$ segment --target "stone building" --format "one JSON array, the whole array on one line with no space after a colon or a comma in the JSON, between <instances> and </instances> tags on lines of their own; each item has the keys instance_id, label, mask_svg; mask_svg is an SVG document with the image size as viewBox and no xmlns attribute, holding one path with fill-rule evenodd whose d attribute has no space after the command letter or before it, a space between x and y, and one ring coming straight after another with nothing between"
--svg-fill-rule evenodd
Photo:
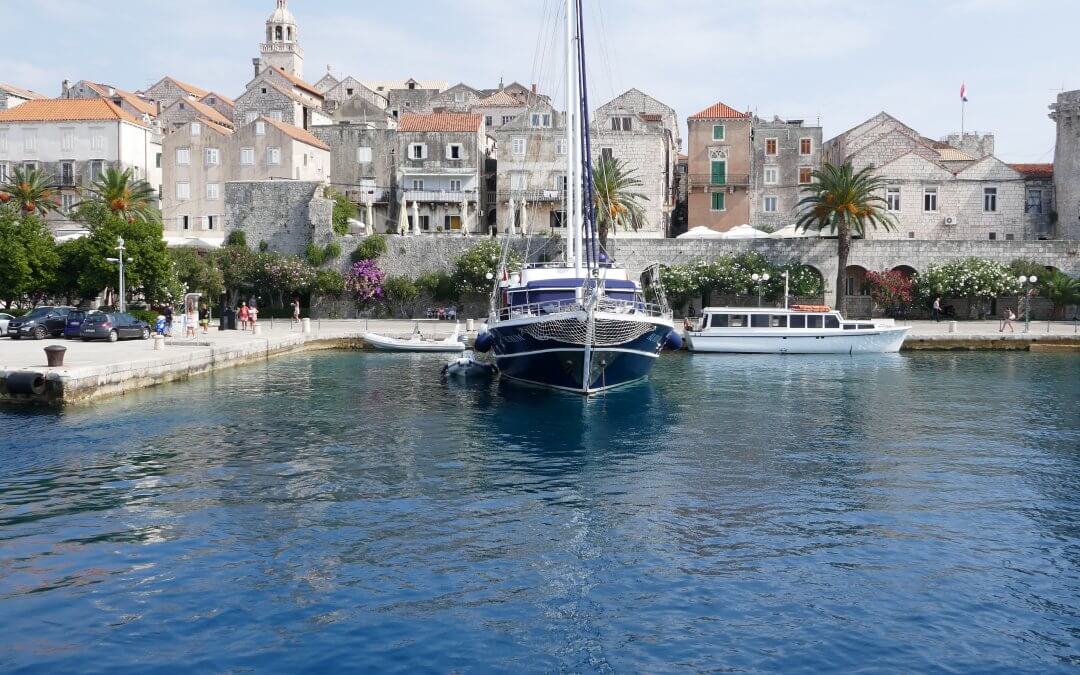
<instances>
[{"instance_id":1,"label":"stone building","mask_svg":"<svg viewBox=\"0 0 1080 675\"><path fill-rule=\"evenodd\" d=\"M389 106L387 98L370 90L355 78L349 76L324 91L324 105L327 112L331 113L346 101L358 97L385 111ZM316 89L323 91L322 87L317 82ZM324 87L326 82L321 81Z\"/></svg>"},{"instance_id":2,"label":"stone building","mask_svg":"<svg viewBox=\"0 0 1080 675\"><path fill-rule=\"evenodd\" d=\"M48 97L29 90L0 82L0 110L14 107L28 100L43 99L47 99Z\"/></svg>"},{"instance_id":3,"label":"stone building","mask_svg":"<svg viewBox=\"0 0 1080 675\"><path fill-rule=\"evenodd\" d=\"M1059 238L1056 230L1055 215L1054 165L1046 163L1009 164L1009 166L1023 176L1025 184L1025 239L1050 239Z\"/></svg>"},{"instance_id":4,"label":"stone building","mask_svg":"<svg viewBox=\"0 0 1080 675\"><path fill-rule=\"evenodd\" d=\"M750 222L751 199L749 193L750 184L752 123L751 117L721 102L717 103L687 118L688 136L688 178L687 215L689 228L703 226L722 231Z\"/></svg>"},{"instance_id":5,"label":"stone building","mask_svg":"<svg viewBox=\"0 0 1080 675\"><path fill-rule=\"evenodd\" d=\"M90 99L101 98L110 100L113 104L135 117L149 121L155 118L160 110L157 101L144 94L136 93L117 88L111 85L82 80L73 84L67 80L63 80L61 87L61 99Z\"/></svg>"},{"instance_id":6,"label":"stone building","mask_svg":"<svg viewBox=\"0 0 1080 675\"><path fill-rule=\"evenodd\" d=\"M433 232L461 232L463 203L468 205L468 227L470 232L480 232L477 208L483 204L484 188L482 177L486 160L495 148L487 135L483 117L475 114L438 113L423 115L408 113L401 116L397 131L397 181L399 191L409 206L409 227L413 227L414 208L419 210L419 230Z\"/></svg>"},{"instance_id":7,"label":"stone building","mask_svg":"<svg viewBox=\"0 0 1080 675\"><path fill-rule=\"evenodd\" d=\"M824 143L823 159L834 164L850 161L857 170L872 165L887 184L883 197L887 200L887 209L897 221L896 231L872 230L866 234L867 238L1031 240L1037 236L1024 211L1028 196L1025 176L990 154L974 156L945 142L929 139L885 113L880 114ZM992 137L972 135L959 139L968 150L984 152L993 148Z\"/></svg>"},{"instance_id":8,"label":"stone building","mask_svg":"<svg viewBox=\"0 0 1080 675\"><path fill-rule=\"evenodd\" d=\"M324 96L311 85L279 68L273 67L264 70L246 85L245 92L236 99L234 118L236 125L246 125L261 114L304 129L314 125L330 123L330 118L323 112Z\"/></svg>"},{"instance_id":9,"label":"stone building","mask_svg":"<svg viewBox=\"0 0 1080 675\"><path fill-rule=\"evenodd\" d=\"M230 129L234 128L233 119L224 115L214 107L192 98L178 99L170 106L161 111L158 120L163 132L167 134L196 119L200 118Z\"/></svg>"},{"instance_id":10,"label":"stone building","mask_svg":"<svg viewBox=\"0 0 1080 675\"><path fill-rule=\"evenodd\" d=\"M230 121L234 120L235 112L235 100L215 92L211 91L199 99L199 102L209 106L216 110L223 116Z\"/></svg>"},{"instance_id":11,"label":"stone building","mask_svg":"<svg viewBox=\"0 0 1080 675\"><path fill-rule=\"evenodd\" d=\"M155 127L123 110L106 97L85 99L39 99L29 100L13 108L0 110L0 180L6 180L16 166L37 169L55 178L60 196L61 212L49 214L48 219L54 230L82 229L79 225L72 223L66 214L79 201L79 191L92 185L107 168L131 169L136 179L144 179L156 188L162 184L158 158L161 152L161 136Z\"/></svg>"},{"instance_id":12,"label":"stone building","mask_svg":"<svg viewBox=\"0 0 1080 675\"><path fill-rule=\"evenodd\" d=\"M463 83L459 83L434 95L428 99L424 112L445 112L466 113L473 112L473 106L485 97L481 91ZM488 122L489 129L493 126Z\"/></svg>"},{"instance_id":13,"label":"stone building","mask_svg":"<svg viewBox=\"0 0 1080 675\"><path fill-rule=\"evenodd\" d=\"M260 45L260 57L253 60L256 76L264 69L277 68L298 79L303 79L303 69L304 53L299 43L299 30L295 18L289 9L287 0L277 0L277 7L266 21L265 32L265 42Z\"/></svg>"},{"instance_id":14,"label":"stone building","mask_svg":"<svg viewBox=\"0 0 1080 675\"><path fill-rule=\"evenodd\" d=\"M520 115L528 110L535 96L515 95L504 89L500 89L490 95L475 101L469 108L469 112L484 116L485 125L490 131L511 123Z\"/></svg>"},{"instance_id":15,"label":"stone building","mask_svg":"<svg viewBox=\"0 0 1080 675\"><path fill-rule=\"evenodd\" d=\"M801 187L812 181L811 172L821 167L822 130L820 126L808 126L801 120L785 120L775 116L771 121L754 116L751 121L752 131L750 173L750 225L771 231L782 228L795 222Z\"/></svg>"},{"instance_id":16,"label":"stone building","mask_svg":"<svg viewBox=\"0 0 1080 675\"><path fill-rule=\"evenodd\" d=\"M428 111L427 100L448 88L448 83L440 80L419 80L412 78L404 80L392 80L362 81L363 86L374 93L387 99L387 109L393 117L398 118L406 112L421 113Z\"/></svg>"},{"instance_id":17,"label":"stone building","mask_svg":"<svg viewBox=\"0 0 1080 675\"><path fill-rule=\"evenodd\" d=\"M1054 179L1057 208L1057 235L1062 238L1073 240L1080 240L1080 90L1059 93L1056 102L1050 106L1051 111L1050 116L1056 123L1056 140L1054 160Z\"/></svg>"},{"instance_id":18,"label":"stone building","mask_svg":"<svg viewBox=\"0 0 1080 675\"><path fill-rule=\"evenodd\" d=\"M496 191L488 194L485 210L497 219L501 230L511 222L520 227L524 216L529 232L538 232L565 227L564 202L565 198L567 150L565 116L553 109L546 99L537 98L531 105L513 118L488 132L495 141L498 152ZM511 200L515 207L511 221Z\"/></svg>"},{"instance_id":19,"label":"stone building","mask_svg":"<svg viewBox=\"0 0 1080 675\"><path fill-rule=\"evenodd\" d=\"M367 203L371 204L374 230L378 232L395 231L397 227L395 193L397 174L396 160L397 154L396 120L361 97L354 97L335 112L333 125L312 126L312 133L330 147L330 173L333 187L359 207L361 221L367 221ZM353 106L366 109L366 113L355 117L345 116ZM369 123L378 113L383 119Z\"/></svg>"},{"instance_id":20,"label":"stone building","mask_svg":"<svg viewBox=\"0 0 1080 675\"><path fill-rule=\"evenodd\" d=\"M170 76L166 76L141 93L142 97L157 104L159 110L164 110L179 100L193 99L198 100L209 94L207 90L178 80Z\"/></svg>"},{"instance_id":21,"label":"stone building","mask_svg":"<svg viewBox=\"0 0 1080 675\"><path fill-rule=\"evenodd\" d=\"M323 195L323 183L315 181L240 180L228 182L225 186L225 234L234 231L244 231L247 242L253 247L265 242L268 250L302 256L310 242L324 247L334 236L332 229L333 201Z\"/></svg>"}]
</instances>

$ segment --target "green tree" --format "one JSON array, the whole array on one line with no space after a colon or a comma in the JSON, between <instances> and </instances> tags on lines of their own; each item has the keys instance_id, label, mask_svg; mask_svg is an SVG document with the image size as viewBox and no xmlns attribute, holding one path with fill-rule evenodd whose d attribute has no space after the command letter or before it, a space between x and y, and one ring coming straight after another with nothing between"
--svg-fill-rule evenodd
<instances>
[{"instance_id":1,"label":"green tree","mask_svg":"<svg viewBox=\"0 0 1080 675\"><path fill-rule=\"evenodd\" d=\"M346 197L332 188L327 187L324 192L324 196L333 200L332 219L332 226L333 230L337 235L342 236L348 234L349 228L349 220L358 218L359 212L357 206Z\"/></svg>"},{"instance_id":2,"label":"green tree","mask_svg":"<svg viewBox=\"0 0 1080 675\"><path fill-rule=\"evenodd\" d=\"M494 279L502 272L499 268L503 249L496 240L486 239L469 249L455 261L454 280L460 294L471 293L487 294L492 290ZM521 256L511 248L506 259L506 273L514 273L522 267Z\"/></svg>"},{"instance_id":3,"label":"green tree","mask_svg":"<svg viewBox=\"0 0 1080 675\"><path fill-rule=\"evenodd\" d=\"M876 230L879 226L887 231L895 229L895 220L885 209L886 201L879 193L885 188L885 180L875 175L872 165L856 171L849 162L838 166L825 162L821 168L812 172L813 182L803 187L804 197L797 203L800 211L796 224L797 228L835 232L837 236L837 250L838 268L836 280L836 305L842 311L845 292L844 279L853 235L865 236L868 225Z\"/></svg>"},{"instance_id":4,"label":"green tree","mask_svg":"<svg viewBox=\"0 0 1080 675\"><path fill-rule=\"evenodd\" d=\"M0 206L9 203L13 204L15 208L26 214L36 213L43 216L59 209L56 193L53 187L53 177L35 168L28 169L16 166L13 170L8 179L5 183L0 184Z\"/></svg>"},{"instance_id":5,"label":"green tree","mask_svg":"<svg viewBox=\"0 0 1080 675\"><path fill-rule=\"evenodd\" d=\"M241 230L233 230L226 238L226 245L246 247L247 245L245 232Z\"/></svg>"},{"instance_id":6,"label":"green tree","mask_svg":"<svg viewBox=\"0 0 1080 675\"><path fill-rule=\"evenodd\" d=\"M224 275L216 264L216 254L200 252L191 248L184 247L168 250L170 255L178 280L188 292L200 292L206 301L216 303L218 297L224 290Z\"/></svg>"},{"instance_id":7,"label":"green tree","mask_svg":"<svg viewBox=\"0 0 1080 675\"><path fill-rule=\"evenodd\" d=\"M1080 304L1080 279L1074 278L1058 270L1047 272L1044 267L1042 285L1043 295L1049 299L1053 306L1055 318L1063 318L1065 309L1068 305Z\"/></svg>"},{"instance_id":8,"label":"green tree","mask_svg":"<svg viewBox=\"0 0 1080 675\"><path fill-rule=\"evenodd\" d=\"M135 178L131 169L121 170L109 167L87 191L89 196L80 205L80 209L85 205L96 203L102 205L123 220L132 221L136 220L159 222L161 218L160 211L154 206L155 192L147 181Z\"/></svg>"},{"instance_id":9,"label":"green tree","mask_svg":"<svg viewBox=\"0 0 1080 675\"><path fill-rule=\"evenodd\" d=\"M391 315L398 318L410 318L416 309L417 300L420 296L420 292L415 283L406 277L397 276L386 278L382 284L382 301Z\"/></svg>"},{"instance_id":10,"label":"green tree","mask_svg":"<svg viewBox=\"0 0 1080 675\"><path fill-rule=\"evenodd\" d=\"M305 251L305 256L308 263L314 267L318 267L322 265L325 260L325 250L312 242L307 244Z\"/></svg>"},{"instance_id":11,"label":"green tree","mask_svg":"<svg viewBox=\"0 0 1080 675\"><path fill-rule=\"evenodd\" d=\"M443 271L425 273L417 278L416 283L418 290L436 302L456 302L459 298L459 293L453 276Z\"/></svg>"},{"instance_id":12,"label":"green tree","mask_svg":"<svg viewBox=\"0 0 1080 675\"><path fill-rule=\"evenodd\" d=\"M613 158L602 158L593 166L593 198L597 224L597 233L601 246L605 248L609 232L620 225L625 229L638 230L645 222L644 208L640 202L649 200L646 196L636 190L642 187L642 181L636 177L636 170L630 169L624 160Z\"/></svg>"},{"instance_id":13,"label":"green tree","mask_svg":"<svg viewBox=\"0 0 1080 675\"><path fill-rule=\"evenodd\" d=\"M222 282L227 295L227 300L230 306L237 306L241 294L255 286L258 261L257 255L242 243L229 243L214 253L214 262L222 277Z\"/></svg>"}]
</instances>

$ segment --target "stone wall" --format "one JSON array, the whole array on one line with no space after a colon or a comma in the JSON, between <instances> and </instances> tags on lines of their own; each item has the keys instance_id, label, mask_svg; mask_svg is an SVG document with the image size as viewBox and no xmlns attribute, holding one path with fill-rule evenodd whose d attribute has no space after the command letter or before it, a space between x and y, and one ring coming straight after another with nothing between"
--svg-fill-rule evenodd
<instances>
[{"instance_id":1,"label":"stone wall","mask_svg":"<svg viewBox=\"0 0 1080 675\"><path fill-rule=\"evenodd\" d=\"M1054 179L1058 218L1057 228L1058 236L1067 239L1076 240L1080 239L1080 89L1059 94L1056 101L1051 107L1050 118L1056 121L1056 142L1054 162Z\"/></svg>"},{"instance_id":2,"label":"stone wall","mask_svg":"<svg viewBox=\"0 0 1080 675\"><path fill-rule=\"evenodd\" d=\"M306 246L313 242L322 246L332 240L332 201L322 196L323 184L318 182L284 181L234 181L225 184L226 234L235 230L244 230L249 247L256 248L265 240L270 250L289 254L304 255Z\"/></svg>"},{"instance_id":3,"label":"stone wall","mask_svg":"<svg viewBox=\"0 0 1080 675\"><path fill-rule=\"evenodd\" d=\"M425 235L408 237L386 236L387 251L379 260L379 266L389 276L403 276L414 278L422 274L438 271L451 271L456 260L468 249L487 238L483 237L466 237L454 235ZM562 256L562 240L537 237L518 237L513 240L512 247L531 262Z\"/></svg>"},{"instance_id":4,"label":"stone wall","mask_svg":"<svg viewBox=\"0 0 1080 675\"><path fill-rule=\"evenodd\" d=\"M790 225L797 220L797 203L802 197L799 179L800 168L805 167L815 170L821 167L822 130L821 126L804 126L801 121L786 121L778 118L768 121L754 117L752 121L753 130L751 147L750 174L750 225L773 230ZM765 210L765 197L776 198L776 211L769 212ZM770 183L765 183L765 168L776 169L775 179ZM801 139L810 139L810 153L805 155L801 151ZM768 139L776 139L776 153L772 155L767 154Z\"/></svg>"}]
</instances>

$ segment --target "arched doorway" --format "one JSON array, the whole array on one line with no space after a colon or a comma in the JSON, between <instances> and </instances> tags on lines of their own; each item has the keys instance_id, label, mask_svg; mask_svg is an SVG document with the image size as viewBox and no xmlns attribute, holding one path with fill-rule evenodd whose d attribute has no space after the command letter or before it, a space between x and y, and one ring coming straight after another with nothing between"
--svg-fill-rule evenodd
<instances>
[{"instance_id":1,"label":"arched doorway","mask_svg":"<svg viewBox=\"0 0 1080 675\"><path fill-rule=\"evenodd\" d=\"M857 265L850 265L845 268L844 281L845 295L851 297L856 297L869 296L869 285L866 278L867 271L864 267Z\"/></svg>"},{"instance_id":2,"label":"arched doorway","mask_svg":"<svg viewBox=\"0 0 1080 675\"><path fill-rule=\"evenodd\" d=\"M906 265L898 265L893 267L891 271L898 272L904 276L909 279L913 279L919 273L913 267Z\"/></svg>"}]
</instances>

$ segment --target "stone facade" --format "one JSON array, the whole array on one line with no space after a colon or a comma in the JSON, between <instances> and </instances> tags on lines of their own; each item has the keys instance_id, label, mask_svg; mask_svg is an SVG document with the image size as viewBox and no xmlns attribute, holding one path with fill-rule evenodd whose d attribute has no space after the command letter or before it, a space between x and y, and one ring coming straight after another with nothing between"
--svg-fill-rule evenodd
<instances>
[{"instance_id":1,"label":"stone facade","mask_svg":"<svg viewBox=\"0 0 1080 675\"><path fill-rule=\"evenodd\" d=\"M703 226L722 231L750 222L751 202L749 192L750 185L752 121L750 116L719 102L688 118L688 228Z\"/></svg>"},{"instance_id":2,"label":"stone facade","mask_svg":"<svg viewBox=\"0 0 1080 675\"><path fill-rule=\"evenodd\" d=\"M237 100L234 114L237 125L245 124L258 115L267 115L296 126L306 129L313 125L330 123L330 118L323 112L324 100L314 87L276 68L266 68L246 85L245 92Z\"/></svg>"},{"instance_id":3,"label":"stone facade","mask_svg":"<svg viewBox=\"0 0 1080 675\"><path fill-rule=\"evenodd\" d=\"M423 274L441 271L451 271L457 258L483 239L470 237L405 237L391 236L386 239L388 251L379 258L379 267L389 276L403 276L414 279ZM562 254L561 242L542 236L514 237L510 247L531 263Z\"/></svg>"},{"instance_id":4,"label":"stone facade","mask_svg":"<svg viewBox=\"0 0 1080 675\"><path fill-rule=\"evenodd\" d=\"M234 120L235 114L235 101L230 98L214 92L210 92L198 100L199 102L212 108L228 120Z\"/></svg>"},{"instance_id":5,"label":"stone facade","mask_svg":"<svg viewBox=\"0 0 1080 675\"><path fill-rule=\"evenodd\" d=\"M288 6L287 0L277 0L277 6L265 23L265 42L260 45L260 58L255 61L258 69L281 68L297 78L303 78L304 51L299 44L298 25Z\"/></svg>"},{"instance_id":6,"label":"stone facade","mask_svg":"<svg viewBox=\"0 0 1080 675\"><path fill-rule=\"evenodd\" d=\"M606 154L626 162L627 167L642 184L637 190L644 195L645 222L633 236L646 237L664 237L670 233L671 216L677 197L675 170L677 165L681 139L676 112L671 107L636 89L631 89L596 109L592 116L591 138L594 163Z\"/></svg>"},{"instance_id":7,"label":"stone facade","mask_svg":"<svg viewBox=\"0 0 1080 675\"><path fill-rule=\"evenodd\" d=\"M226 117L213 107L193 99L179 99L169 107L164 109L159 116L158 120L163 132L167 134L179 128L196 119L204 119L227 128L233 128L233 121L231 117Z\"/></svg>"},{"instance_id":8,"label":"stone facade","mask_svg":"<svg viewBox=\"0 0 1080 675\"><path fill-rule=\"evenodd\" d=\"M338 82L324 92L325 106L329 112L333 112L345 102L355 97L359 97L382 110L386 110L389 104L387 98L370 90L358 80L350 76ZM320 88L317 83L316 88Z\"/></svg>"},{"instance_id":9,"label":"stone facade","mask_svg":"<svg viewBox=\"0 0 1080 675\"><path fill-rule=\"evenodd\" d=\"M330 147L331 174L334 188L359 207L361 221L367 221L367 203L371 201L374 232L396 232L397 222L396 175L397 139L393 129L373 128L358 124L338 123L338 124L313 127L311 132Z\"/></svg>"},{"instance_id":10,"label":"stone facade","mask_svg":"<svg viewBox=\"0 0 1080 675\"><path fill-rule=\"evenodd\" d=\"M253 248L265 241L270 250L288 254L303 255L308 244L326 245L334 236L332 230L332 215L333 201L322 196L323 183L307 181L234 181L225 184L226 233L238 230L244 232L248 243Z\"/></svg>"},{"instance_id":11,"label":"stone facade","mask_svg":"<svg viewBox=\"0 0 1080 675\"><path fill-rule=\"evenodd\" d=\"M1056 122L1056 141L1054 161L1054 180L1057 208L1057 231L1062 238L1073 240L1080 240L1080 89L1059 94L1055 103L1051 105L1051 118Z\"/></svg>"},{"instance_id":12,"label":"stone facade","mask_svg":"<svg viewBox=\"0 0 1080 675\"><path fill-rule=\"evenodd\" d=\"M767 121L754 116L752 123L750 190L750 225L771 231L793 224L798 212L797 205L802 196L800 190L803 184L810 182L809 173L821 167L822 131L821 126L806 126L802 120L784 120L777 117Z\"/></svg>"},{"instance_id":13,"label":"stone facade","mask_svg":"<svg viewBox=\"0 0 1080 675\"><path fill-rule=\"evenodd\" d=\"M423 113L429 109L428 102L430 98L438 94L441 90L422 88L416 81L409 80L403 88L390 89L386 94L388 109L396 119L407 113Z\"/></svg>"},{"instance_id":14,"label":"stone facade","mask_svg":"<svg viewBox=\"0 0 1080 675\"><path fill-rule=\"evenodd\" d=\"M451 112L464 113L473 112L473 106L485 97L481 92L463 83L460 83L429 98L424 112ZM489 128L493 125L488 124Z\"/></svg>"},{"instance_id":15,"label":"stone facade","mask_svg":"<svg viewBox=\"0 0 1080 675\"><path fill-rule=\"evenodd\" d=\"M516 227L522 224L522 202L527 203L524 208L527 227L535 233L565 227L563 215L566 181L567 148L564 115L555 111L546 102L538 100L534 107L515 117L512 121L488 132L495 140L498 151L496 190L488 195L490 199L485 208L494 212L498 230L503 232L512 222ZM512 199L515 205L514 212L509 208Z\"/></svg>"}]
</instances>

